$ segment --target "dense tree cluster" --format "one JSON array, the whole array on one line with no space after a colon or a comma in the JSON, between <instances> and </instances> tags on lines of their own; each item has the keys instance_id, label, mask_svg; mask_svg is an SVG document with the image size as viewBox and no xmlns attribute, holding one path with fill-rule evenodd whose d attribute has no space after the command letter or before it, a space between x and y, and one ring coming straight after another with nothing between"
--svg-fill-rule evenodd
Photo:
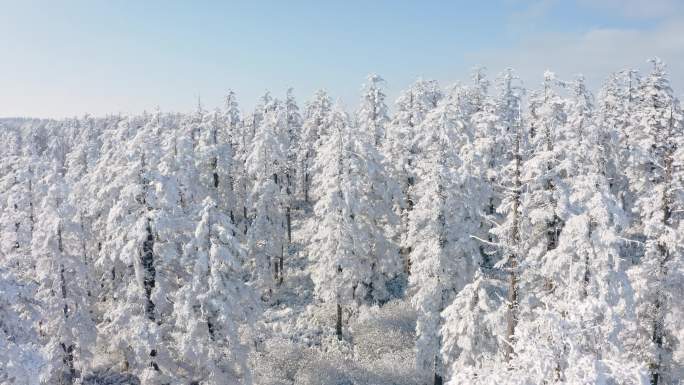
<instances>
[{"instance_id":1,"label":"dense tree cluster","mask_svg":"<svg viewBox=\"0 0 684 385\"><path fill-rule=\"evenodd\" d=\"M493 85L479 68L468 82L443 89L434 81L418 80L400 95L392 109L388 107L381 77L369 75L356 113L350 113L321 90L300 110L290 89L282 100L265 93L252 113L240 110L235 93L228 91L223 107L209 112L200 105L190 114L153 112L135 116L84 117L64 120L4 119L0 123L0 383L6 384L326 384L675 384L684 377L684 118L661 61L654 59L648 75L629 70L612 74L594 98L581 77L567 82L546 71L538 89L526 91L511 69L499 75Z\"/></svg>"}]
</instances>

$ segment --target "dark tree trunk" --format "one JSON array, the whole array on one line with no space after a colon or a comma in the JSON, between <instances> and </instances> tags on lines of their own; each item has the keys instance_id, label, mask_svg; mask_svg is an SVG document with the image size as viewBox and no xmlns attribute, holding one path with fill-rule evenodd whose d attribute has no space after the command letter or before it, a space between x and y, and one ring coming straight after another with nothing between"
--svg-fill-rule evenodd
<instances>
[{"instance_id":1,"label":"dark tree trunk","mask_svg":"<svg viewBox=\"0 0 684 385\"><path fill-rule=\"evenodd\" d=\"M277 260L273 263L274 269L274 280L278 281L279 279L279 264Z\"/></svg>"},{"instance_id":2,"label":"dark tree trunk","mask_svg":"<svg viewBox=\"0 0 684 385\"><path fill-rule=\"evenodd\" d=\"M34 225L35 220L34 219L33 193L32 183L32 179L33 173L31 168L29 168L28 195L29 193L29 223L31 236L33 235Z\"/></svg>"},{"instance_id":3,"label":"dark tree trunk","mask_svg":"<svg viewBox=\"0 0 684 385\"><path fill-rule=\"evenodd\" d=\"M213 173L213 187L218 190L219 182L219 177L217 168L218 164L218 159L217 157L213 157L211 163L211 165ZM214 145L217 145L216 140L216 133L214 133Z\"/></svg>"},{"instance_id":4,"label":"dark tree trunk","mask_svg":"<svg viewBox=\"0 0 684 385\"><path fill-rule=\"evenodd\" d=\"M650 365L651 377L651 385L658 385L660 380L661 358L661 352L663 341L662 317L660 315L662 312L660 300L658 297L656 300L654 312L655 314L655 318L653 322L652 342L656 345L656 360Z\"/></svg>"},{"instance_id":5,"label":"dark tree trunk","mask_svg":"<svg viewBox=\"0 0 684 385\"><path fill-rule=\"evenodd\" d=\"M156 271L154 265L154 253L153 249L154 245L154 236L151 228L150 219L148 218L147 226L146 227L147 237L143 244L142 263L144 270L144 277L143 281L146 300L145 311L147 316L151 321L155 321L154 309L155 311L155 306L151 298L152 291L155 286Z\"/></svg>"},{"instance_id":6,"label":"dark tree trunk","mask_svg":"<svg viewBox=\"0 0 684 385\"><path fill-rule=\"evenodd\" d=\"M286 213L287 226L288 240L288 244L292 242L291 222L291 209L288 205Z\"/></svg>"},{"instance_id":7,"label":"dark tree trunk","mask_svg":"<svg viewBox=\"0 0 684 385\"><path fill-rule=\"evenodd\" d=\"M305 173L304 182L304 199L306 203L309 203L309 176L308 172Z\"/></svg>"},{"instance_id":8,"label":"dark tree trunk","mask_svg":"<svg viewBox=\"0 0 684 385\"><path fill-rule=\"evenodd\" d=\"M411 275L411 264L412 264L410 256L412 249L411 245L400 249L400 254L404 256L404 271L407 275Z\"/></svg>"},{"instance_id":9,"label":"dark tree trunk","mask_svg":"<svg viewBox=\"0 0 684 385\"><path fill-rule=\"evenodd\" d=\"M338 302L337 306L336 331L336 335L338 340L342 340L342 308L340 304Z\"/></svg>"},{"instance_id":10,"label":"dark tree trunk","mask_svg":"<svg viewBox=\"0 0 684 385\"><path fill-rule=\"evenodd\" d=\"M60 345L64 354L62 361L66 369L62 378L63 383L68 384L73 384L76 372L74 368L74 347L73 343L68 345L61 341ZM60 282L60 293L64 302L63 311L64 318L68 319L70 315L69 307L67 303L67 291L64 266L60 264L59 266ZM57 230L58 244L58 249L61 257L63 250L62 232L61 225L59 225Z\"/></svg>"},{"instance_id":11,"label":"dark tree trunk","mask_svg":"<svg viewBox=\"0 0 684 385\"><path fill-rule=\"evenodd\" d=\"M59 343L63 351L64 355L62 359L64 365L66 369L63 373L60 380L61 383L70 385L74 383L74 379L76 376L76 371L74 365L74 355L73 353L74 349L74 345L67 345L63 343Z\"/></svg>"},{"instance_id":12,"label":"dark tree trunk","mask_svg":"<svg viewBox=\"0 0 684 385\"><path fill-rule=\"evenodd\" d=\"M442 376L436 373L434 375L434 385L443 385L443 380Z\"/></svg>"},{"instance_id":13,"label":"dark tree trunk","mask_svg":"<svg viewBox=\"0 0 684 385\"><path fill-rule=\"evenodd\" d=\"M278 262L279 266L279 276L278 285L282 285L284 277L284 247L281 247L281 254Z\"/></svg>"}]
</instances>

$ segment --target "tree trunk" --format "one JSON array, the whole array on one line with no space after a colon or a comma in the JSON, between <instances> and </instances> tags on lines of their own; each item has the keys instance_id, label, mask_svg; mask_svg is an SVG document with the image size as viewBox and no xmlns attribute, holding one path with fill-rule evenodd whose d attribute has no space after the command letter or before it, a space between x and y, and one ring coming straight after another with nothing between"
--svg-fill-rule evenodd
<instances>
[{"instance_id":1,"label":"tree trunk","mask_svg":"<svg viewBox=\"0 0 684 385\"><path fill-rule=\"evenodd\" d=\"M442 376L436 373L434 375L434 385L441 385L443 384L443 380Z\"/></svg>"},{"instance_id":2,"label":"tree trunk","mask_svg":"<svg viewBox=\"0 0 684 385\"><path fill-rule=\"evenodd\" d=\"M279 264L277 260L275 260L273 264L274 270L274 280L277 282L279 278Z\"/></svg>"},{"instance_id":3,"label":"tree trunk","mask_svg":"<svg viewBox=\"0 0 684 385\"><path fill-rule=\"evenodd\" d=\"M284 249L285 248L281 247L281 254L279 260L279 279L278 284L281 285L282 285L284 277Z\"/></svg>"},{"instance_id":4,"label":"tree trunk","mask_svg":"<svg viewBox=\"0 0 684 385\"><path fill-rule=\"evenodd\" d=\"M412 249L411 245L400 249L400 254L404 256L404 271L407 275L411 275L411 260L410 256Z\"/></svg>"},{"instance_id":5,"label":"tree trunk","mask_svg":"<svg viewBox=\"0 0 684 385\"><path fill-rule=\"evenodd\" d=\"M674 159L672 139L673 135L673 115L671 111L665 143L666 148L663 157L663 162L664 170L663 181L664 187L661 200L663 215L662 225L665 227L669 226L672 213L672 195L673 163ZM664 330L664 312L663 305L662 290L659 290L656 295L654 307L654 316L652 338L651 338L656 347L656 360L650 365L651 373L651 384L655 385L659 384L662 361L661 352L663 348ZM669 251L666 244L658 243L657 248L660 256L658 276L657 279L661 282L663 282L667 273L666 266L670 256Z\"/></svg>"},{"instance_id":6,"label":"tree trunk","mask_svg":"<svg viewBox=\"0 0 684 385\"><path fill-rule=\"evenodd\" d=\"M656 298L655 309L654 308L655 317L653 324L652 342L656 345L655 361L650 364L651 378L651 385L659 385L661 362L661 352L663 340L663 335L662 324L663 320L661 316L662 312L660 299L658 294L658 298Z\"/></svg>"},{"instance_id":7,"label":"tree trunk","mask_svg":"<svg viewBox=\"0 0 684 385\"><path fill-rule=\"evenodd\" d=\"M247 215L247 208L244 204L243 207L243 218L244 226L243 233L246 235L248 231L248 225L249 223Z\"/></svg>"},{"instance_id":8,"label":"tree trunk","mask_svg":"<svg viewBox=\"0 0 684 385\"><path fill-rule=\"evenodd\" d=\"M512 214L513 216L511 234L512 247L514 248L514 252L510 256L510 275L508 299L507 331L505 348L504 352L506 361L510 361L514 352L513 348L515 329L517 325L518 314L518 261L519 241L520 237L519 230L519 211L521 188L521 180L520 182L521 170L520 137L520 127L516 127L516 134L514 142L515 160L514 185L514 194L512 208Z\"/></svg>"},{"instance_id":9,"label":"tree trunk","mask_svg":"<svg viewBox=\"0 0 684 385\"><path fill-rule=\"evenodd\" d=\"M338 302L337 307L336 330L336 335L338 340L342 340L342 308L340 304Z\"/></svg>"},{"instance_id":10,"label":"tree trunk","mask_svg":"<svg viewBox=\"0 0 684 385\"><path fill-rule=\"evenodd\" d=\"M149 217L146 228L147 233L147 237L143 244L142 263L144 270L144 276L143 281L146 300L145 311L147 316L151 321L155 321L155 314L154 316L155 305L151 299L152 290L155 286L155 281L156 271L154 265L154 256L153 252L154 244L154 236L151 227L150 221Z\"/></svg>"},{"instance_id":11,"label":"tree trunk","mask_svg":"<svg viewBox=\"0 0 684 385\"><path fill-rule=\"evenodd\" d=\"M309 176L308 171L306 174L305 172L304 183L304 199L306 203L309 203Z\"/></svg>"},{"instance_id":12,"label":"tree trunk","mask_svg":"<svg viewBox=\"0 0 684 385\"><path fill-rule=\"evenodd\" d=\"M288 240L288 244L290 244L292 240L291 223L291 209L288 205L286 214L287 226Z\"/></svg>"},{"instance_id":13,"label":"tree trunk","mask_svg":"<svg viewBox=\"0 0 684 385\"><path fill-rule=\"evenodd\" d=\"M33 195L33 191L32 182L33 172L31 168L29 167L28 193L29 197L29 222L31 238L33 236L33 232L35 223L34 216Z\"/></svg>"},{"instance_id":14,"label":"tree trunk","mask_svg":"<svg viewBox=\"0 0 684 385\"><path fill-rule=\"evenodd\" d=\"M60 383L72 385L76 376L76 371L74 365L74 355L73 353L74 349L74 345L67 345L63 343L59 343L64 353L62 361L65 366L66 370L62 374L60 379Z\"/></svg>"},{"instance_id":15,"label":"tree trunk","mask_svg":"<svg viewBox=\"0 0 684 385\"><path fill-rule=\"evenodd\" d=\"M64 355L62 360L67 370L63 374L62 380L66 384L73 384L75 375L74 362L74 347L73 343L68 345L61 341L60 345L63 350ZM67 292L65 276L65 270L64 265L60 264L59 266L60 282L60 290L62 299L64 303L62 311L63 310L64 319L67 320L70 315L69 307L67 301ZM58 249L61 257L64 250L63 247L61 222L57 229L58 245Z\"/></svg>"}]
</instances>

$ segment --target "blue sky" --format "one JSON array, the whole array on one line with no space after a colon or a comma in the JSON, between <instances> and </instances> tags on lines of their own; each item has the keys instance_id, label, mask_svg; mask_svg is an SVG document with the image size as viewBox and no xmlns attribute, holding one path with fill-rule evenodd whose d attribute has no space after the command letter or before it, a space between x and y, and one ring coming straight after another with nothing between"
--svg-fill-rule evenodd
<instances>
[{"instance_id":1,"label":"blue sky","mask_svg":"<svg viewBox=\"0 0 684 385\"><path fill-rule=\"evenodd\" d=\"M528 87L535 87L547 67L568 80L581 71L594 87L611 71L629 67L644 68L646 59L657 54L669 63L674 86L684 86L684 0L515 0L465 1L183 1L26 1L0 0L0 116L61 117L86 114L136 113L159 106L165 111L188 111L195 107L198 94L208 109L219 105L227 88L235 90L243 107L252 107L265 89L280 97L291 85L302 104L317 88L324 88L352 109L356 108L359 90L367 73L374 72L385 77L390 101L418 76L437 79L444 85L467 79L472 68L479 65L487 67L492 77L509 65L517 70Z\"/></svg>"}]
</instances>

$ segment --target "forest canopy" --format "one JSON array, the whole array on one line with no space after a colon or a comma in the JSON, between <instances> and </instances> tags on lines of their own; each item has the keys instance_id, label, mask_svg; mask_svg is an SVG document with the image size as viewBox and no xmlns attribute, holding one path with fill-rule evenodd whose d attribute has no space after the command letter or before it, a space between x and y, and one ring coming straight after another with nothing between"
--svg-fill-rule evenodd
<instances>
[{"instance_id":1,"label":"forest canopy","mask_svg":"<svg viewBox=\"0 0 684 385\"><path fill-rule=\"evenodd\" d=\"M592 94L582 77L565 80L548 71L532 89L525 89L512 69L491 78L477 68L468 81L445 88L432 80L419 79L390 104L380 75L367 76L356 111L347 111L322 89L301 107L289 89L281 99L265 93L252 111L241 110L236 93L228 91L220 108L208 110L200 104L191 114L156 111L135 115L86 116L63 120L19 118L0 121L0 384L468 384L678 384L684 374L684 116L662 61L653 59L648 73L627 70L614 73Z\"/></svg>"}]
</instances>

